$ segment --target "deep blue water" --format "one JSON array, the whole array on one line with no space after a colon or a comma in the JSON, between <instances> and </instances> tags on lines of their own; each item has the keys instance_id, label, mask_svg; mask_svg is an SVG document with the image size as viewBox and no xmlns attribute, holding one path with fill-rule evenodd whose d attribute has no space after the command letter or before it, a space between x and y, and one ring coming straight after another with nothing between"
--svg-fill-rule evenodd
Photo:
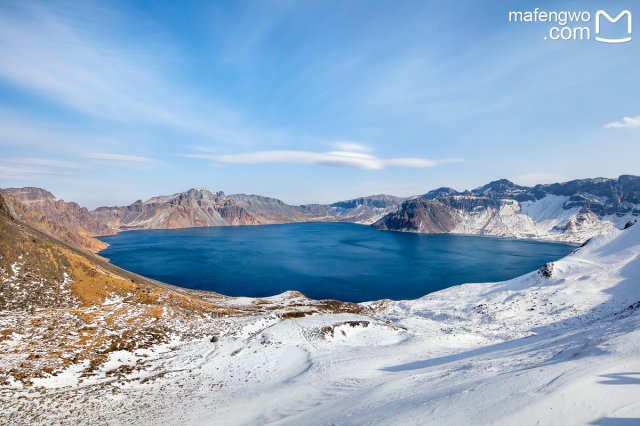
<instances>
[{"instance_id":1,"label":"deep blue water","mask_svg":"<svg viewBox=\"0 0 640 426\"><path fill-rule=\"evenodd\" d=\"M539 268L545 263L562 257L574 249L572 245L524 240L514 240L486 237L443 234L418 234L379 231L367 226L343 223L302 223L281 225L197 228L170 230L130 231L103 238L110 246L100 254L110 259L113 264L155 279L187 288L209 290L228 295L260 297L278 294L287 290L297 290L312 298L363 301L383 299L411 299L461 283L498 281L512 278Z\"/></svg>"}]
</instances>

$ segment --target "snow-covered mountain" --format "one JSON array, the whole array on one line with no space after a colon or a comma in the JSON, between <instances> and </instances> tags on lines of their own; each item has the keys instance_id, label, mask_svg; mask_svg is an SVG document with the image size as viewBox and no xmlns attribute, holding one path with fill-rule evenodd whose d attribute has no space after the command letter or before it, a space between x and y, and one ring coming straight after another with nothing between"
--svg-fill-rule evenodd
<instances>
[{"instance_id":1,"label":"snow-covered mountain","mask_svg":"<svg viewBox=\"0 0 640 426\"><path fill-rule=\"evenodd\" d=\"M418 232L445 232L565 241L581 243L595 235L623 228L627 223L635 221L640 214L640 177L623 175L616 179L586 179L548 185L537 185L533 187L519 186L507 180L499 180L470 191L458 192L450 188L439 188L420 197L405 201L400 207L382 218L373 225L379 229Z\"/></svg>"},{"instance_id":2,"label":"snow-covered mountain","mask_svg":"<svg viewBox=\"0 0 640 426\"><path fill-rule=\"evenodd\" d=\"M20 244L8 242L16 259L2 259L2 284L14 287L28 281L34 293L48 294L49 285L80 298L80 306L49 303L28 308L7 298L0 320L0 424L58 423L73 424L337 424L633 424L640 415L640 224L598 236L572 254L539 270L506 282L456 286L413 301L382 301L353 305L309 300L293 292L266 299L229 298L213 294L149 288L147 283L130 284L109 265L93 265L49 244L44 252L37 247L38 234L5 220L0 222ZM33 268L33 260L46 259L46 249L68 257L58 263L60 278L50 282ZM111 283L82 291L84 279ZM131 342L134 331L151 339ZM165 297L171 304L168 309L155 308ZM114 340L123 346L110 346L103 341ZM188 315L191 304L199 315ZM34 365L46 366L41 372ZM68 276L61 270L70 267Z\"/></svg>"}]
</instances>

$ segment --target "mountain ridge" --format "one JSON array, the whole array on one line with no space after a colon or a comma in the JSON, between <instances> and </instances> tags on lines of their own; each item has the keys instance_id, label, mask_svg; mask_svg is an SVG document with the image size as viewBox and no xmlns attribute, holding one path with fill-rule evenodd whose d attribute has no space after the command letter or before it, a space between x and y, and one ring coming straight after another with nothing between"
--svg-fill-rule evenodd
<instances>
[{"instance_id":1,"label":"mountain ridge","mask_svg":"<svg viewBox=\"0 0 640 426\"><path fill-rule=\"evenodd\" d=\"M372 225L378 229L428 233L445 232L554 240L581 243L595 235L615 229L621 229L629 222L640 216L640 176L622 175L616 179L601 178L579 179L561 183L535 185L531 187L517 185L506 179L496 180L473 190L460 192L449 188L440 188L417 197L431 202L417 204L410 200L402 203L396 212L390 213ZM448 215L447 225L435 224L424 218Z\"/></svg>"},{"instance_id":2,"label":"mountain ridge","mask_svg":"<svg viewBox=\"0 0 640 426\"><path fill-rule=\"evenodd\" d=\"M194 188L175 194L154 196L145 201L139 200L127 206L102 206L90 211L74 203L57 199L52 193L41 188L26 187L1 189L6 195L26 204L32 209L44 215L52 222L63 223L70 227L93 237L113 234L122 231L138 229L169 229L193 227L251 225L314 221L345 221L361 223L372 223L396 207L404 198L387 195L378 195L353 199L330 204L289 205L278 199L259 195L236 194L228 195L221 191L214 192L204 188Z\"/></svg>"},{"instance_id":3,"label":"mountain ridge","mask_svg":"<svg viewBox=\"0 0 640 426\"><path fill-rule=\"evenodd\" d=\"M581 243L595 235L616 228L620 229L640 215L640 176L622 175L615 179L605 178L576 179L568 182L522 186L505 179L496 180L471 190L458 191L448 187L437 188L421 195L407 198L382 194L356 198L327 204L290 205L276 198L250 194L226 194L221 191L211 191L205 188L194 188L175 194L154 196L145 201L139 200L127 206L105 206L89 210L74 203L57 199L50 191L33 187L2 189L4 193L26 206L22 214L27 218L26 209L40 216L31 218L31 224L45 223L60 224L78 235L75 241L68 235L66 241L75 243L92 251L99 251L105 244L93 238L133 229L169 229L193 227L253 225L300 222L349 222L372 225L378 229L422 233L444 232L564 241Z\"/></svg>"}]
</instances>

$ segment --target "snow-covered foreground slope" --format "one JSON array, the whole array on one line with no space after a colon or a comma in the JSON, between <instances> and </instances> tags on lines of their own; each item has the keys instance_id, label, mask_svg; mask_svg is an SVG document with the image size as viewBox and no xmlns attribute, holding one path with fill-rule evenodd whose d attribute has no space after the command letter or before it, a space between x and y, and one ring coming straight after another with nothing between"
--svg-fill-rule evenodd
<instances>
[{"instance_id":1,"label":"snow-covered foreground slope","mask_svg":"<svg viewBox=\"0 0 640 426\"><path fill-rule=\"evenodd\" d=\"M303 316L304 308L293 309L291 315L274 315L268 306L294 304L299 296L288 294L267 300L229 299L229 306L266 306L255 315L221 319L218 339L176 340L149 350L114 352L99 373L82 377L84 366L75 364L60 376L36 380L43 392L17 385L1 387L0 400L5 421L32 423L36 412L41 422L133 424L486 424L631 424L640 417L640 225L596 237L586 246L552 265L550 278L536 272L503 283L460 285L413 301L368 303L361 314L322 313ZM115 376L105 373L119 367L122 373Z\"/></svg>"}]
</instances>

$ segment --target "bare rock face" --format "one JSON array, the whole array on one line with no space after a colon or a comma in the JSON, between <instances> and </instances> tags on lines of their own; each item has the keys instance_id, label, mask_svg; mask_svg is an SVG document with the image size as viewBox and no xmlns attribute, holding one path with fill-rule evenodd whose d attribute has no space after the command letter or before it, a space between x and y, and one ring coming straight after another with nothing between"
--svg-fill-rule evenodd
<instances>
[{"instance_id":1,"label":"bare rock face","mask_svg":"<svg viewBox=\"0 0 640 426\"><path fill-rule=\"evenodd\" d=\"M11 220L17 220L18 216L14 206L8 199L7 196L3 197L0 192L0 216L2 216L6 219Z\"/></svg>"},{"instance_id":2,"label":"bare rock face","mask_svg":"<svg viewBox=\"0 0 640 426\"><path fill-rule=\"evenodd\" d=\"M138 201L128 206L120 207L101 207L91 212L95 220L114 230L143 229L173 229L180 228L236 225L255 224L260 223L254 217L241 207L229 203L223 192L211 192L205 189L192 189L186 192L165 196L154 197L144 202Z\"/></svg>"},{"instance_id":3,"label":"bare rock face","mask_svg":"<svg viewBox=\"0 0 640 426\"><path fill-rule=\"evenodd\" d=\"M27 205L37 204L41 204L46 201L54 202L58 199L50 192L40 188L32 187L24 187L22 188L9 188L3 189L3 193L4 192L19 200L23 203Z\"/></svg>"},{"instance_id":4,"label":"bare rock face","mask_svg":"<svg viewBox=\"0 0 640 426\"><path fill-rule=\"evenodd\" d=\"M543 277L548 279L552 277L553 275L554 267L554 263L552 262L548 262L550 263L546 263L543 267L538 270L538 273Z\"/></svg>"},{"instance_id":5,"label":"bare rock face","mask_svg":"<svg viewBox=\"0 0 640 426\"><path fill-rule=\"evenodd\" d=\"M456 211L452 208L444 204L437 200L428 200L416 198L404 202L396 211L385 216L374 224L375 227L382 230L416 231L431 233L442 233L451 232L457 224L458 218Z\"/></svg>"},{"instance_id":6,"label":"bare rock face","mask_svg":"<svg viewBox=\"0 0 640 426\"><path fill-rule=\"evenodd\" d=\"M230 205L225 205L219 209L218 213L227 224L232 225L255 225L263 223L257 218L248 213L246 209L234 204L228 204Z\"/></svg>"},{"instance_id":7,"label":"bare rock face","mask_svg":"<svg viewBox=\"0 0 640 426\"><path fill-rule=\"evenodd\" d=\"M234 205L240 207L249 214L255 218L258 222L263 224L297 222L303 221L311 214L302 207L289 205L278 199L257 195L235 194L228 197L228 206Z\"/></svg>"},{"instance_id":8,"label":"bare rock face","mask_svg":"<svg viewBox=\"0 0 640 426\"><path fill-rule=\"evenodd\" d=\"M48 191L38 188L27 187L25 188L9 188L1 190L6 194L14 198L27 207L32 211L37 211L42 213L51 221L65 226L73 231L84 232L90 235L107 235L111 233L105 225L96 221L88 210L74 202L66 202L57 198Z\"/></svg>"},{"instance_id":9,"label":"bare rock face","mask_svg":"<svg viewBox=\"0 0 640 426\"><path fill-rule=\"evenodd\" d=\"M4 204L14 218L28 224L36 229L54 236L62 241L80 248L95 252L100 251L108 246L93 236L100 235L105 235L114 233L106 226L98 223L90 214L88 210L75 203L56 199L52 194L47 191L37 188L10 188L1 191L6 199Z\"/></svg>"}]
</instances>

